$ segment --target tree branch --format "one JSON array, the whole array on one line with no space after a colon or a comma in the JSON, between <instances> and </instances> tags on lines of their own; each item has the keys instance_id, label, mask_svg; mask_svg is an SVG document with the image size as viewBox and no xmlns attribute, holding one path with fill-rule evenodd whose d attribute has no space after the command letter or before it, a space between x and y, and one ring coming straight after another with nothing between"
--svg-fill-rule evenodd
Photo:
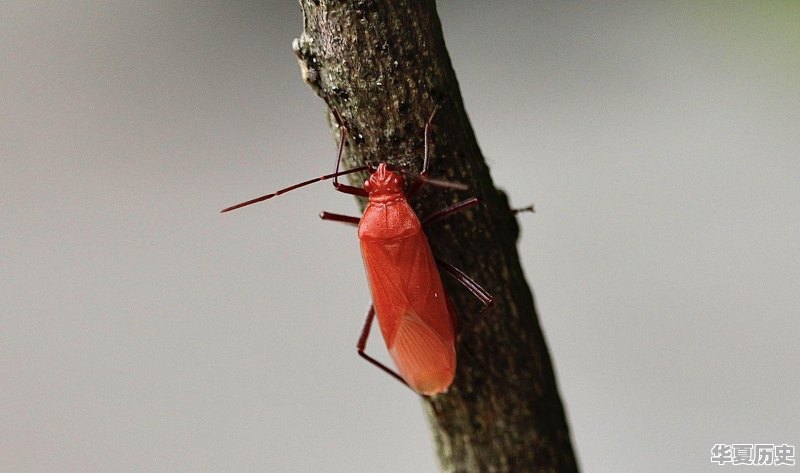
<instances>
[{"instance_id":1,"label":"tree branch","mask_svg":"<svg viewBox=\"0 0 800 473\"><path fill-rule=\"evenodd\" d=\"M434 255L457 266L490 291L495 299L494 308L459 342L457 379L449 392L426 403L442 466L447 472L577 472L568 430L545 341L537 322L533 299L520 266L516 249L518 226L504 194L495 188L466 115L433 0L347 1L300 0L304 15L304 33L293 43L305 80L329 105L339 111L350 135L343 160L348 168L367 163L388 162L420 170L424 122L437 104L441 107L434 121L430 168L432 177L468 184L469 192L423 188L411 203L422 217L473 194L481 198L481 206L433 225L428 233ZM445 278L462 326L471 325L481 307L470 293ZM352 179L360 184L366 175ZM334 134L339 132L332 119Z\"/></svg>"}]
</instances>

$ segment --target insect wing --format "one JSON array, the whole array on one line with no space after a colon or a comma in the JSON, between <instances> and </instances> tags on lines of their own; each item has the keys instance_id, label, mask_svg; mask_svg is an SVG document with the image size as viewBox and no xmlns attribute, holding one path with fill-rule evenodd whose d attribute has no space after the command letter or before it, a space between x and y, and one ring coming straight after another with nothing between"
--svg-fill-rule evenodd
<instances>
[{"instance_id":1,"label":"insect wing","mask_svg":"<svg viewBox=\"0 0 800 473\"><path fill-rule=\"evenodd\" d=\"M452 318L439 273L424 234L420 232L408 237L390 241L361 241L361 248L376 312L387 347L400 373L413 389L424 394L434 394L446 390L452 382L455 372L456 359Z\"/></svg>"}]
</instances>

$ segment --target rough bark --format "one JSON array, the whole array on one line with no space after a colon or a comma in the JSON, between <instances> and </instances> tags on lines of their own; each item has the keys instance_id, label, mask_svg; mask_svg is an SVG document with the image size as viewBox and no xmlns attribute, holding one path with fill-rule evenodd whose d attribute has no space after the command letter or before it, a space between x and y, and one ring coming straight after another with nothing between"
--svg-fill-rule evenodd
<instances>
[{"instance_id":1,"label":"rough bark","mask_svg":"<svg viewBox=\"0 0 800 473\"><path fill-rule=\"evenodd\" d=\"M522 271L516 250L517 222L504 194L495 188L468 119L443 38L441 27L433 0L357 1L300 1L304 15L304 31L294 44L304 80L332 107L339 111L350 134L343 161L348 168L368 163L388 162L418 170L422 162L423 125L436 104L441 107L434 121L430 169L432 177L466 183L471 190L463 192L426 188L416 195L411 204L423 216L475 194L482 200L479 208L449 217L427 231L433 251L440 258L456 265L494 295L495 307L459 342L457 377L449 392L425 403L443 469L449 472L577 472L568 429L544 338L537 322L533 298ZM481 306L464 288L444 278L462 326L471 324ZM358 185L367 176L353 177ZM335 136L339 129L331 119Z\"/></svg>"}]
</instances>

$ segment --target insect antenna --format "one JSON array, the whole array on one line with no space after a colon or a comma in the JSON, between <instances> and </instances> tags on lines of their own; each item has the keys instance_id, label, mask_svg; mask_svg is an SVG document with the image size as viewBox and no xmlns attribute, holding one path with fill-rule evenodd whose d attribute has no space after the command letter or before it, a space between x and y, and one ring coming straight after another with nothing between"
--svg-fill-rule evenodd
<instances>
[{"instance_id":1,"label":"insect antenna","mask_svg":"<svg viewBox=\"0 0 800 473\"><path fill-rule=\"evenodd\" d=\"M224 209L219 213L223 213L238 209L246 206L264 201L288 192L317 182L345 175L363 171L370 169L370 166L363 166L322 176L316 178L301 182L269 194L240 203Z\"/></svg>"}]
</instances>

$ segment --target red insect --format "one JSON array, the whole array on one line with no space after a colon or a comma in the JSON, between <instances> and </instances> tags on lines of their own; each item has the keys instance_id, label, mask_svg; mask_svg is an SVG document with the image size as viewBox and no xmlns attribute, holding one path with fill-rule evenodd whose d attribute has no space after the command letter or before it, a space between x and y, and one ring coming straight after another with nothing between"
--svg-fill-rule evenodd
<instances>
[{"instance_id":1,"label":"red insect","mask_svg":"<svg viewBox=\"0 0 800 473\"><path fill-rule=\"evenodd\" d=\"M453 188L459 185L427 178L429 132L435 109L425 126L425 153L422 172L416 176L382 163L375 168L368 166L343 171L339 169L347 132L340 119L341 138L335 172L291 186L273 193L227 208L223 212L240 208L322 180L333 178L333 185L336 190L347 194L368 197L369 202L361 218L322 212L320 218L357 225L362 254L373 301L357 345L358 354L425 397L445 392L452 384L456 369L456 315L451 302L444 290L438 268L444 270L471 291L483 304L482 314L492 305L493 297L460 270L434 257L422 228L454 213L476 206L479 200L474 197L437 212L421 222L412 210L404 193L404 174L417 177L421 183ZM365 353L366 344L376 312L387 348L397 367L399 374ZM362 188L338 183L339 176L366 170L373 172ZM411 186L413 192L419 186Z\"/></svg>"}]
</instances>

